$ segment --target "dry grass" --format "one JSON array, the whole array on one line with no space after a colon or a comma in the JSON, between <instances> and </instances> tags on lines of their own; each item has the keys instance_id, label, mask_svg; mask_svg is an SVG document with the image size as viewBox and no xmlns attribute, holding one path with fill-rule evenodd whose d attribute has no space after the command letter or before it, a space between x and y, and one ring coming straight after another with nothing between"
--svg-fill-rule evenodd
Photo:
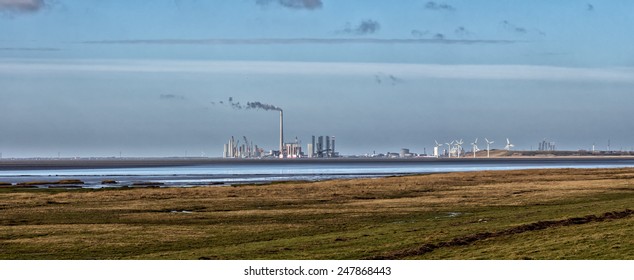
<instances>
[{"instance_id":1,"label":"dry grass","mask_svg":"<svg viewBox=\"0 0 634 280\"><path fill-rule=\"evenodd\" d=\"M0 257L4 259L195 259L200 257L226 259L350 259L369 258L391 252L415 247L427 242L440 242L480 232L502 230L515 226L539 221L563 219L634 208L634 169L564 169L558 170L496 171L440 174L372 179L227 187L106 189L102 190L39 190L7 188L0 189ZM488 240L468 246L441 250L412 258L496 258L503 259L526 258L633 258L634 247L623 240L617 252L576 253L556 244L564 236L578 247L595 245L598 237L587 241L576 234L578 230L589 236L612 234L611 247L621 238L631 237L632 222L617 221L600 222L601 232L592 232L592 225L574 226ZM544 244L538 252L526 251L537 244Z\"/></svg>"}]
</instances>

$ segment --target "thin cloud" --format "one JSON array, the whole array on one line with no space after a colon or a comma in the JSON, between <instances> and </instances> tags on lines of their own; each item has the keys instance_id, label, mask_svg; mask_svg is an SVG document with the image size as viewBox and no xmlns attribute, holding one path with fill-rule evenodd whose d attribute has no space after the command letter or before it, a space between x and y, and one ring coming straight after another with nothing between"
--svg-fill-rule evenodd
<instances>
[{"instance_id":1,"label":"thin cloud","mask_svg":"<svg viewBox=\"0 0 634 280\"><path fill-rule=\"evenodd\" d=\"M471 32L466 29L465 27L461 26L457 28L456 28L454 32L457 36L463 37L471 35Z\"/></svg>"},{"instance_id":2,"label":"thin cloud","mask_svg":"<svg viewBox=\"0 0 634 280\"><path fill-rule=\"evenodd\" d=\"M439 2L430 1L425 4L425 9L429 10L440 11L455 11L456 9L452 6L448 4Z\"/></svg>"},{"instance_id":3,"label":"thin cloud","mask_svg":"<svg viewBox=\"0 0 634 280\"><path fill-rule=\"evenodd\" d=\"M353 27L348 23L347 23L345 28L339 31L341 33L359 35L364 35L373 34L379 30L380 26L379 22L369 19L371 20L365 20L360 23L355 27Z\"/></svg>"},{"instance_id":4,"label":"thin cloud","mask_svg":"<svg viewBox=\"0 0 634 280\"><path fill-rule=\"evenodd\" d=\"M414 37L420 38L424 37L430 33L428 30L421 30L413 29L415 30L411 30L411 35Z\"/></svg>"},{"instance_id":5,"label":"thin cloud","mask_svg":"<svg viewBox=\"0 0 634 280\"><path fill-rule=\"evenodd\" d=\"M187 99L185 97L181 95L169 94L161 94L159 97L160 99L165 100L183 100Z\"/></svg>"},{"instance_id":6,"label":"thin cloud","mask_svg":"<svg viewBox=\"0 0 634 280\"><path fill-rule=\"evenodd\" d=\"M283 7L296 10L314 10L322 8L323 4L321 0L276 0L278 1L270 0L256 0L256 4L262 6L267 6L274 2Z\"/></svg>"},{"instance_id":7,"label":"thin cloud","mask_svg":"<svg viewBox=\"0 0 634 280\"><path fill-rule=\"evenodd\" d=\"M0 47L0 51L59 51L62 49L54 48L38 48L16 47Z\"/></svg>"},{"instance_id":8,"label":"thin cloud","mask_svg":"<svg viewBox=\"0 0 634 280\"><path fill-rule=\"evenodd\" d=\"M88 41L80 42L84 44L115 44L160 45L285 45L308 44L433 44L440 43L436 40L430 39L403 39L399 38L391 39L365 38L258 38L256 39L158 39L136 40L110 40ZM514 40L491 40L481 39L465 40L445 40L441 43L450 44L511 44L519 42Z\"/></svg>"},{"instance_id":9,"label":"thin cloud","mask_svg":"<svg viewBox=\"0 0 634 280\"><path fill-rule=\"evenodd\" d=\"M514 33L517 34L523 35L528 33L528 31L526 28L519 26L516 25L512 23L507 20L503 20L501 23L504 28L505 29Z\"/></svg>"},{"instance_id":10,"label":"thin cloud","mask_svg":"<svg viewBox=\"0 0 634 280\"><path fill-rule=\"evenodd\" d=\"M38 11L44 8L46 4L44 0L0 0L0 11L4 12L19 13L33 13Z\"/></svg>"},{"instance_id":11,"label":"thin cloud","mask_svg":"<svg viewBox=\"0 0 634 280\"><path fill-rule=\"evenodd\" d=\"M497 80L530 80L553 81L596 81L634 83L634 67L610 68L587 68L522 65L445 65L423 64L375 63L350 63L255 61L149 61L141 60L99 61L87 60L70 62L62 60L58 60L35 62L31 60L22 63L13 60L6 62L0 61L0 73L40 73L44 74L69 72L76 73L192 73L242 75L246 74L261 75L280 75L313 76L317 75L334 76L348 76L373 77L378 73L387 73L402 80L411 81L428 78L439 79ZM383 82L392 78L383 76ZM236 101L232 100L226 104L232 105Z\"/></svg>"},{"instance_id":12,"label":"thin cloud","mask_svg":"<svg viewBox=\"0 0 634 280\"><path fill-rule=\"evenodd\" d=\"M404 80L391 74L387 74L380 72L381 73L376 73L374 76L375 82L380 85L384 83L384 81L387 85L388 83L393 86L398 85L396 84L404 82Z\"/></svg>"}]
</instances>

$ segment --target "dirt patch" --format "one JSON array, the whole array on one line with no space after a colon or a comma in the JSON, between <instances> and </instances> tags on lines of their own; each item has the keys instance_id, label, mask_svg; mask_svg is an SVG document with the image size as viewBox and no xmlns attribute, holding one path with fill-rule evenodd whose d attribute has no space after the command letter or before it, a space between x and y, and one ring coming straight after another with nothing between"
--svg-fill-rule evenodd
<instances>
[{"instance_id":1,"label":"dirt patch","mask_svg":"<svg viewBox=\"0 0 634 280\"><path fill-rule=\"evenodd\" d=\"M533 223L519 226L508 229L495 232L484 232L462 237L458 237L446 242L433 243L425 244L417 248L402 250L368 258L370 259L379 260L387 260L398 259L425 254L440 248L462 246L469 245L475 242L487 239L524 233L525 232L542 230L550 228L563 227L568 226L585 224L593 222L600 222L625 218L634 215L634 210L627 209L620 212L608 212L599 216L591 215L560 220L548 221L540 221Z\"/></svg>"},{"instance_id":2,"label":"dirt patch","mask_svg":"<svg viewBox=\"0 0 634 280\"><path fill-rule=\"evenodd\" d=\"M70 179L69 180L49 181L35 181L18 183L17 186L31 186L50 185L82 185L85 183L84 182L80 180Z\"/></svg>"}]
</instances>

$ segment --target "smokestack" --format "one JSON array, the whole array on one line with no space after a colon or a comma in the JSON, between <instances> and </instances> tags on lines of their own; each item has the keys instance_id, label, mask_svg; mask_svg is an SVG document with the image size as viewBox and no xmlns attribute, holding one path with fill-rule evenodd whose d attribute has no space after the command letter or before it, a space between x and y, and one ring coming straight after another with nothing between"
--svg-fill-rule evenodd
<instances>
[{"instance_id":1,"label":"smokestack","mask_svg":"<svg viewBox=\"0 0 634 280\"><path fill-rule=\"evenodd\" d=\"M284 158L284 149L283 144L284 146L283 129L283 112L282 110L278 110L280 111L280 148L280 158Z\"/></svg>"}]
</instances>

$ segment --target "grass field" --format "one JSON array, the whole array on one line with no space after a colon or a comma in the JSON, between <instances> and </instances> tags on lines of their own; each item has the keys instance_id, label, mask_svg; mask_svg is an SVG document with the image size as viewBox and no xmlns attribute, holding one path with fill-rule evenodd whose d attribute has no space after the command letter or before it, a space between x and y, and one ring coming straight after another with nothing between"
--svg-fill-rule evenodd
<instances>
[{"instance_id":1,"label":"grass field","mask_svg":"<svg viewBox=\"0 0 634 280\"><path fill-rule=\"evenodd\" d=\"M499 171L439 174L372 179L225 187L85 189L24 189L0 186L0 259L453 259L634 259L634 179L634 169L563 169L555 170Z\"/></svg>"}]
</instances>

